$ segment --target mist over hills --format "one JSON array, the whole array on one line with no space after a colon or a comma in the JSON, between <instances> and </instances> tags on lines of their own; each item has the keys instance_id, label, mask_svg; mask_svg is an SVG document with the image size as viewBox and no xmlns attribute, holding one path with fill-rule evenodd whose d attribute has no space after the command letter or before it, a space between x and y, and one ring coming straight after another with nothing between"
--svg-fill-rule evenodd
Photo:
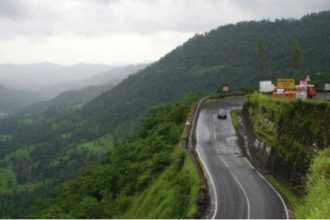
<instances>
[{"instance_id":1,"label":"mist over hills","mask_svg":"<svg viewBox=\"0 0 330 220\"><path fill-rule=\"evenodd\" d=\"M0 64L0 83L15 88L19 89L32 90L37 90L43 87L72 82L80 81L85 79L90 78L97 74L113 68L114 67L109 65L91 64L87 64L83 63L70 66L65 66L51 63L43 62L45 63L27 64Z\"/></svg>"},{"instance_id":2,"label":"mist over hills","mask_svg":"<svg viewBox=\"0 0 330 220\"><path fill-rule=\"evenodd\" d=\"M80 102L87 102L116 85L128 76L135 73L146 66L148 64L142 64L114 67L105 65L87 64L79 64L69 67L48 63L38 63L40 64L18 65L0 65L0 82L3 82L5 86L0 89L0 118L10 114L18 112L28 105L42 101L42 103L31 106L27 111L36 110L33 112L41 112L52 106L59 107L70 104L76 104Z\"/></svg>"}]
</instances>

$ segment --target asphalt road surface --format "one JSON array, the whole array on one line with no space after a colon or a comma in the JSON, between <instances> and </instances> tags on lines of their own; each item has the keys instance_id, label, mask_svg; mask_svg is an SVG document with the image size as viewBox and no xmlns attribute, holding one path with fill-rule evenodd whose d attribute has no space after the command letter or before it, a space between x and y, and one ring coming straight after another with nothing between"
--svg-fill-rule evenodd
<instances>
[{"instance_id":1,"label":"asphalt road surface","mask_svg":"<svg viewBox=\"0 0 330 220\"><path fill-rule=\"evenodd\" d=\"M283 200L275 189L259 174L242 154L237 143L237 137L233 128L229 112L231 110L242 106L243 102L242 98L235 98L233 99L223 100L213 104L210 104L202 108L197 122L196 133L197 142L196 149L199 156L208 175L208 181L211 200L210 208L206 218L227 219L275 219L288 218L287 209ZM217 111L222 108L228 111L228 119L217 119Z\"/></svg>"}]
</instances>

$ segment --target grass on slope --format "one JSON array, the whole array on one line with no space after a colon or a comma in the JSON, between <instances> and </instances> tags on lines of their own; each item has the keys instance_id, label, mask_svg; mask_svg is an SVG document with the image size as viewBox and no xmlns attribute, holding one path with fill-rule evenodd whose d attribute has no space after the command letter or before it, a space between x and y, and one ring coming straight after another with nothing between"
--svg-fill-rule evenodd
<instances>
[{"instance_id":1,"label":"grass on slope","mask_svg":"<svg viewBox=\"0 0 330 220\"><path fill-rule=\"evenodd\" d=\"M150 187L143 191L143 192L136 195L132 198L130 207L126 213L119 218L171 218L175 216L178 218L193 218L197 211L197 206L196 199L198 198L201 183L195 168L190 158L186 155L186 151L180 146L178 146L175 152L176 162L170 166L157 178L151 183ZM179 170L179 163L183 163L182 168Z\"/></svg>"},{"instance_id":2,"label":"grass on slope","mask_svg":"<svg viewBox=\"0 0 330 220\"><path fill-rule=\"evenodd\" d=\"M1 168L0 171L0 192L2 192L8 190L12 185L16 184L16 178L15 174L11 168L7 167L5 168Z\"/></svg>"},{"instance_id":3,"label":"grass on slope","mask_svg":"<svg viewBox=\"0 0 330 220\"><path fill-rule=\"evenodd\" d=\"M329 148L319 152L318 156L314 160L310 168L310 172L308 176L307 187L307 194L302 204L296 208L296 217L300 218L319 219L330 218L330 150Z\"/></svg>"},{"instance_id":4,"label":"grass on slope","mask_svg":"<svg viewBox=\"0 0 330 220\"><path fill-rule=\"evenodd\" d=\"M113 136L111 135L107 135L94 140L77 146L78 151L79 150L84 150L90 153L95 154L103 154L107 152L108 152L109 149L113 147Z\"/></svg>"}]
</instances>

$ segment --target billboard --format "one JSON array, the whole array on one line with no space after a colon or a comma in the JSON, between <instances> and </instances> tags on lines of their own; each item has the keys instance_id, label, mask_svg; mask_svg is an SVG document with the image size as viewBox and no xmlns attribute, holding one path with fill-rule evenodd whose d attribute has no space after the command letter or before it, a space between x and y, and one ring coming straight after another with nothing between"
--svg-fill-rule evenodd
<instances>
[{"instance_id":1,"label":"billboard","mask_svg":"<svg viewBox=\"0 0 330 220\"><path fill-rule=\"evenodd\" d=\"M277 88L282 89L294 89L295 87L295 80L293 79L278 79L277 82Z\"/></svg>"},{"instance_id":2,"label":"billboard","mask_svg":"<svg viewBox=\"0 0 330 220\"><path fill-rule=\"evenodd\" d=\"M260 81L260 92L263 93L268 93L273 91L274 90L274 86L271 81Z\"/></svg>"},{"instance_id":3,"label":"billboard","mask_svg":"<svg viewBox=\"0 0 330 220\"><path fill-rule=\"evenodd\" d=\"M324 89L324 90L329 91L330 91L330 84L325 84Z\"/></svg>"}]
</instances>

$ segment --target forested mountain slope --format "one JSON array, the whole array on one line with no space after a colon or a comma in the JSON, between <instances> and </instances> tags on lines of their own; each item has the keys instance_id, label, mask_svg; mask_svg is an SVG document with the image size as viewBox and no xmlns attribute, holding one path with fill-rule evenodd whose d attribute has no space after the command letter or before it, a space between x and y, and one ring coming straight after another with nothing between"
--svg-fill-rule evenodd
<instances>
[{"instance_id":1,"label":"forested mountain slope","mask_svg":"<svg viewBox=\"0 0 330 220\"><path fill-rule=\"evenodd\" d=\"M248 85L257 86L258 79L258 62L257 43L262 38L265 43L265 78L288 77L293 77L300 79L307 73L312 74L312 79L316 79L318 83L330 78L330 37L330 11L305 16L299 20L253 21L224 26L205 34L197 35L165 56L157 62L149 66L135 75L128 78L112 90L89 103L83 110L84 115L89 117L89 121L92 127L97 127L103 130L120 132L132 126L132 121L142 116L147 108L155 104L173 101L184 94L205 90L212 90L222 83L227 83L233 87L240 87ZM292 56L293 44L296 40L299 44L303 54L302 71L296 73L292 66Z\"/></svg>"}]
</instances>

